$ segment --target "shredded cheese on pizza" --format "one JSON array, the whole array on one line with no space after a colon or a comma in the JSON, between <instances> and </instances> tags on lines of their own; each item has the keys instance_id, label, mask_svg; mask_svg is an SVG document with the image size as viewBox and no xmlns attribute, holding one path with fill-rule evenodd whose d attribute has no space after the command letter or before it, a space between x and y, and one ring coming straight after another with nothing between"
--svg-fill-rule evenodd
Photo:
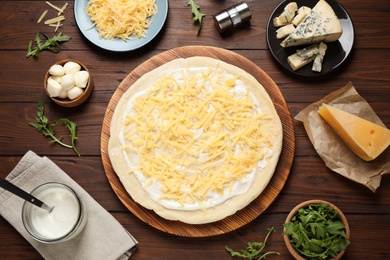
<instances>
[{"instance_id":1,"label":"shredded cheese on pizza","mask_svg":"<svg viewBox=\"0 0 390 260\"><path fill-rule=\"evenodd\" d=\"M131 173L142 173L141 182L146 190L150 185L160 190L156 199L160 201L174 201L182 206L189 205L196 205L200 208L206 208L213 205L207 202L210 197L220 197L230 193L236 184L243 182L247 186L242 192L248 189L259 164L272 154L272 137L278 134L275 130L272 121L272 116L261 112L261 105L256 103L248 87L239 79L239 75L231 75L220 69L206 67L194 69L180 69L156 81L153 86L138 95L134 96L125 116L123 131L124 140L123 149L132 161Z\"/></svg>"},{"instance_id":2,"label":"shredded cheese on pizza","mask_svg":"<svg viewBox=\"0 0 390 260\"><path fill-rule=\"evenodd\" d=\"M157 14L157 5L155 4L155 0L90 0L86 9L86 11L99 32L99 37L108 39L119 38L124 40L131 39L131 35L140 38L146 37L146 31L149 27L151 23L150 16Z\"/></svg>"}]
</instances>

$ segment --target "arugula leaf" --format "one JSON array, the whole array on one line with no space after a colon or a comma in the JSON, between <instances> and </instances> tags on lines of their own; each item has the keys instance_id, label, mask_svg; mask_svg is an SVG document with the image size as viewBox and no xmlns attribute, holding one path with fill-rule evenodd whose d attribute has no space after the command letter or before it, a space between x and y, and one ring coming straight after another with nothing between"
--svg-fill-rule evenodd
<instances>
[{"instance_id":1,"label":"arugula leaf","mask_svg":"<svg viewBox=\"0 0 390 260\"><path fill-rule=\"evenodd\" d=\"M188 5L191 5L192 11L193 16L194 14L193 20L194 22L198 22L198 32L199 34L202 24L202 20L205 15L205 14L200 12L199 10L200 6L195 3L194 0L189 0L188 3Z\"/></svg>"},{"instance_id":2,"label":"arugula leaf","mask_svg":"<svg viewBox=\"0 0 390 260\"><path fill-rule=\"evenodd\" d=\"M303 256L307 259L328 259L336 256L341 251L347 248L350 242L346 238L345 226L341 220L340 220L337 212L331 208L329 204L323 204L319 203L308 205L307 207L299 209L296 215L287 223L283 223L286 230L282 235L288 235L292 246Z\"/></svg>"},{"instance_id":3,"label":"arugula leaf","mask_svg":"<svg viewBox=\"0 0 390 260\"><path fill-rule=\"evenodd\" d=\"M272 228L268 228L268 233L264 241L262 242L249 242L248 241L246 250L235 251L231 248L229 246L225 245L225 250L226 250L230 253L232 257L238 257L247 259L251 260L255 260L266 259L266 256L273 254L281 255L280 254L280 253L273 251L263 253L264 248L266 247L266 243L270 234L276 230L273 226Z\"/></svg>"},{"instance_id":4,"label":"arugula leaf","mask_svg":"<svg viewBox=\"0 0 390 260\"><path fill-rule=\"evenodd\" d=\"M31 40L29 43L27 49L27 53L26 57L31 57L29 56L37 57L39 53L43 50L49 50L56 53L60 51L61 49L59 43L61 42L65 42L71 39L71 37L66 35L62 35L61 31L58 35L56 35L49 39L47 35L41 32L37 32L35 38L36 47L33 50L33 44ZM43 35L46 41L42 43L41 39L41 35Z\"/></svg>"},{"instance_id":5,"label":"arugula leaf","mask_svg":"<svg viewBox=\"0 0 390 260\"><path fill-rule=\"evenodd\" d=\"M60 124L64 126L68 129L70 133L71 143L73 148L75 149L75 141L77 138L76 134L77 130L77 124L73 122L68 119L64 118L60 118L56 123L56 124ZM77 150L75 150L77 154L78 154Z\"/></svg>"},{"instance_id":6,"label":"arugula leaf","mask_svg":"<svg viewBox=\"0 0 390 260\"><path fill-rule=\"evenodd\" d=\"M53 124L49 124L49 120L44 114L44 105L42 101L38 99L38 111L36 112L37 116L35 118L37 122L29 122L29 125L33 127L38 131L42 133L45 137L49 137L53 139L48 143L57 143L69 149L73 149L78 156L80 155L75 146L75 141L77 138L76 133L77 135L77 124L63 117ZM65 143L61 141L62 138L55 135L55 125L62 125L68 129L70 133L71 145Z\"/></svg>"}]
</instances>

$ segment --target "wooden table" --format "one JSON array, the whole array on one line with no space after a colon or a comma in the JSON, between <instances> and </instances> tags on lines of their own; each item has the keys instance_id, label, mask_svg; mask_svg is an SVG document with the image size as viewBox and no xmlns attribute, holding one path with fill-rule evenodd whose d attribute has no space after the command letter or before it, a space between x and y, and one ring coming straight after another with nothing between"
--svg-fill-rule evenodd
<instances>
[{"instance_id":1,"label":"wooden table","mask_svg":"<svg viewBox=\"0 0 390 260\"><path fill-rule=\"evenodd\" d=\"M0 0L0 152L1 178L5 177L29 149L42 156L47 156L62 168L139 240L139 248L131 259L230 259L223 246L228 245L235 249L245 248L248 241L263 241L269 227L275 227L277 231L271 235L266 249L281 252L281 257L271 256L266 259L291 259L284 244L281 234L284 221L289 211L297 204L308 199L322 199L336 204L348 218L351 230L351 244L343 259L390 259L388 247L390 227L390 179L385 175L376 193L329 170L313 148L301 123L294 120L296 143L294 162L288 179L281 193L267 210L252 222L239 229L223 235L201 238L186 238L164 233L142 222L124 207L110 186L103 168L100 150L100 136L104 114L109 101L121 81L142 62L166 50L185 45L205 45L226 48L248 58L265 71L278 85L286 100L292 117L309 104L352 81L356 89L370 104L385 124L390 128L390 2L386 0L365 1L343 0L339 1L351 16L355 27L355 42L353 52L343 67L321 80L296 78L279 66L270 53L266 41L266 25L270 15L281 0L262 1L258 0L247 1L251 8L253 16L249 27L237 30L225 37L221 37L214 26L212 17L217 11L235 4L234 0L218 1L197 0L202 12L206 13L201 31L197 36L197 26L192 23L191 9L184 0L169 0L169 15L164 29L152 42L140 49L131 52L117 53L106 51L96 47L84 38L77 27L73 13L74 2L70 1L65 13L66 20L60 31L73 38L62 46L62 51L56 54L46 51L41 53L38 58L26 58L26 49L29 41L33 39L38 31L46 32L50 36L54 35L54 30L36 22L42 12L49 8L44 1L28 1ZM72 109L59 107L48 99L43 89L43 80L46 70L57 61L68 58L80 60L89 68L95 83L93 94L84 105ZM53 120L63 117L69 118L78 124L78 134L77 147L82 156L78 158L71 150L55 145L48 144L48 140L27 124L34 120L38 97L44 101L47 117ZM41 257L6 220L0 217L0 259L40 259ZM66 2L53 0L54 4L61 6Z\"/></svg>"}]
</instances>

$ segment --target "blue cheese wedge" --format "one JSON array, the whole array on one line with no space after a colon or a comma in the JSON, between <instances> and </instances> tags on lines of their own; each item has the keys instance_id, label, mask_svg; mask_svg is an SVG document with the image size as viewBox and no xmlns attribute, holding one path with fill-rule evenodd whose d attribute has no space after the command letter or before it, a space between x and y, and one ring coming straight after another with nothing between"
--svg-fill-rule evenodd
<instances>
[{"instance_id":1,"label":"blue cheese wedge","mask_svg":"<svg viewBox=\"0 0 390 260\"><path fill-rule=\"evenodd\" d=\"M298 9L297 14L293 19L292 22L293 25L298 26L309 13L311 12L311 8L310 8L306 6L302 6Z\"/></svg>"},{"instance_id":2,"label":"blue cheese wedge","mask_svg":"<svg viewBox=\"0 0 390 260\"><path fill-rule=\"evenodd\" d=\"M314 61L312 68L312 71L319 72L321 72L322 68L322 63L327 49L327 45L323 42L321 42L318 47L318 53L315 58Z\"/></svg>"},{"instance_id":3,"label":"blue cheese wedge","mask_svg":"<svg viewBox=\"0 0 390 260\"><path fill-rule=\"evenodd\" d=\"M275 27L280 27L289 24L293 19L298 9L298 6L296 2L292 2L288 4L287 4L283 11L279 16L274 18L273 21L273 23Z\"/></svg>"},{"instance_id":4,"label":"blue cheese wedge","mask_svg":"<svg viewBox=\"0 0 390 260\"><path fill-rule=\"evenodd\" d=\"M311 11L304 19L289 36L282 41L281 46L284 47L294 46L317 43L322 42L330 42L337 41L340 37L342 33L342 29L341 24L339 20L330 5L324 0L320 0Z\"/></svg>"},{"instance_id":5,"label":"blue cheese wedge","mask_svg":"<svg viewBox=\"0 0 390 260\"><path fill-rule=\"evenodd\" d=\"M292 32L295 30L295 26L293 24L289 24L284 26L276 30L277 35L277 39L282 39L286 37Z\"/></svg>"},{"instance_id":6,"label":"blue cheese wedge","mask_svg":"<svg viewBox=\"0 0 390 260\"><path fill-rule=\"evenodd\" d=\"M301 58L303 59L307 59L312 58L312 57L317 55L319 51L318 48L318 44L314 44L306 48L299 50L296 51L296 55Z\"/></svg>"},{"instance_id":7,"label":"blue cheese wedge","mask_svg":"<svg viewBox=\"0 0 390 260\"><path fill-rule=\"evenodd\" d=\"M318 54L319 52L318 44L315 44L300 50L298 50L293 54L288 57L287 61L291 68L295 71L308 64L314 60Z\"/></svg>"}]
</instances>

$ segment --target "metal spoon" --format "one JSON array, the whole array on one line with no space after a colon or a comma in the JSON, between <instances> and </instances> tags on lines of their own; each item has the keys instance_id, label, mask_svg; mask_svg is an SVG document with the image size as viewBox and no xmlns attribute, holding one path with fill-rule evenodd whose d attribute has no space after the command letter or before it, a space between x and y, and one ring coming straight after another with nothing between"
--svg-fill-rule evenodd
<instances>
[{"instance_id":1,"label":"metal spoon","mask_svg":"<svg viewBox=\"0 0 390 260\"><path fill-rule=\"evenodd\" d=\"M6 190L33 204L37 206L50 212L52 211L54 207L51 207L46 204L40 200L36 198L30 194L6 180L5 179L1 179L0 182L0 187L4 188Z\"/></svg>"}]
</instances>

